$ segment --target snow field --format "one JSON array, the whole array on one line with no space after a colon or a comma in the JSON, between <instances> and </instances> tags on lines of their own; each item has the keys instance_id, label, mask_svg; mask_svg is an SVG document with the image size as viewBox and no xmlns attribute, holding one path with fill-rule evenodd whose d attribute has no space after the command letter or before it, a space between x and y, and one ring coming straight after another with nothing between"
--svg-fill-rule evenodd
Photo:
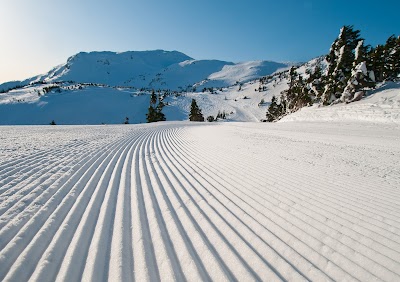
<instances>
[{"instance_id":1,"label":"snow field","mask_svg":"<svg viewBox=\"0 0 400 282\"><path fill-rule=\"evenodd\" d=\"M324 107L306 107L283 118L282 121L340 121L361 122L384 123L400 123L400 84L397 82L388 82L380 86L380 89L372 91L369 96L365 97L359 101L353 102L349 104L340 104Z\"/></svg>"},{"instance_id":2,"label":"snow field","mask_svg":"<svg viewBox=\"0 0 400 282\"><path fill-rule=\"evenodd\" d=\"M150 280L253 280L276 281L327 280L398 281L400 277L400 222L399 218L400 156L400 131L396 125L377 126L372 124L318 123L287 123L275 124L253 123L224 123L202 124L178 122L166 122L148 125L102 126L52 126L0 127L3 145L0 151L0 279L5 281Z\"/></svg>"}]
</instances>

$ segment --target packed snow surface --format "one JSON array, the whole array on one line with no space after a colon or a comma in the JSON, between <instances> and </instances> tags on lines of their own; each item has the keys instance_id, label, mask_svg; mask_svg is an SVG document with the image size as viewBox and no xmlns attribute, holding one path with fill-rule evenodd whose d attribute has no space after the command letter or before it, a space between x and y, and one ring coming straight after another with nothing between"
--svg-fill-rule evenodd
<instances>
[{"instance_id":1,"label":"packed snow surface","mask_svg":"<svg viewBox=\"0 0 400 282\"><path fill-rule=\"evenodd\" d=\"M324 281L328 280L353 281L400 281L400 128L395 124L377 125L362 123L211 123L166 122L158 124L102 126L0 126L0 281L86 281L205 280Z\"/></svg>"}]
</instances>

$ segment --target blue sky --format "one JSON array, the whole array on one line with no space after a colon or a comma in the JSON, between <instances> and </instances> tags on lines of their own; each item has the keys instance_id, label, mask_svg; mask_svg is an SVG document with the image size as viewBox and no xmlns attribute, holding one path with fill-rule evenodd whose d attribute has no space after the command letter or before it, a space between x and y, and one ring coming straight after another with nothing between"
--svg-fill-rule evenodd
<instances>
[{"instance_id":1,"label":"blue sky","mask_svg":"<svg viewBox=\"0 0 400 282\"><path fill-rule=\"evenodd\" d=\"M360 30L367 43L373 45L384 43L391 34L400 35L400 21L397 14L400 9L400 1L314 0L258 0L237 1L219 0L78 0L2 0L0 7L0 83L11 80L22 79L47 71L54 66L65 62L68 57L80 51L106 50L115 51L163 49L180 51L196 59L218 59L237 62L248 60L305 61L328 52L331 43L337 36L342 25L351 25Z\"/></svg>"}]
</instances>

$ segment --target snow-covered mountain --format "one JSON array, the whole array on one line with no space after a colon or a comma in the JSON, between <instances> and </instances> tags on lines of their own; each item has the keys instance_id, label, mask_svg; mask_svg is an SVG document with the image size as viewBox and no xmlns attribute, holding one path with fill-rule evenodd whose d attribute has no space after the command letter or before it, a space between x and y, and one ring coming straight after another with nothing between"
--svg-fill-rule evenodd
<instances>
[{"instance_id":1,"label":"snow-covered mountain","mask_svg":"<svg viewBox=\"0 0 400 282\"><path fill-rule=\"evenodd\" d=\"M1 84L0 91L5 91L18 85L23 86L39 82L53 83L63 81L71 81L79 83L93 83L111 86L126 86L138 88L163 89L175 90L190 89L199 85L206 87L226 87L238 82L246 82L264 75L268 75L281 68L286 68L288 64L265 61L244 62L235 64L231 62L216 60L196 60L178 51L153 50L155 51L132 51L119 53L111 52L81 52L69 58L65 64L59 65L45 74L36 76L24 81Z\"/></svg>"},{"instance_id":2,"label":"snow-covered mountain","mask_svg":"<svg viewBox=\"0 0 400 282\"><path fill-rule=\"evenodd\" d=\"M266 118L266 112L273 96L277 97L288 88L288 66L284 64L262 61L240 63L236 64L214 60L195 60L179 52L155 51L118 53L106 52L80 53L70 58L66 64L56 67L48 73L22 82L12 82L2 85L4 93L0 93L0 124L47 124L53 120L58 124L122 124L127 116L130 123L145 123L151 90L154 89L164 97L165 106L163 110L168 120L187 120L191 101L195 97L205 117L215 116L219 113L224 113L227 121L259 121ZM375 90L368 91L365 98L357 102L319 108L317 104L311 108L307 107L292 115L288 116L283 120L350 120L400 123L400 82L378 84ZM306 79L318 65L324 73L327 64L323 56L312 60L296 68L296 72ZM4 91L5 87L15 88L10 91Z\"/></svg>"},{"instance_id":3,"label":"snow-covered mountain","mask_svg":"<svg viewBox=\"0 0 400 282\"><path fill-rule=\"evenodd\" d=\"M48 82L63 81L72 81L84 83L95 83L106 84L112 86L131 86L140 87L147 86L154 76L167 67L192 58L182 53L175 51L170 51L156 50L154 51L149 51L135 52L135 51L119 53L111 52L92 52L88 53L82 52L75 55L69 58L66 63L55 68L45 75L36 79L41 80Z\"/></svg>"}]
</instances>

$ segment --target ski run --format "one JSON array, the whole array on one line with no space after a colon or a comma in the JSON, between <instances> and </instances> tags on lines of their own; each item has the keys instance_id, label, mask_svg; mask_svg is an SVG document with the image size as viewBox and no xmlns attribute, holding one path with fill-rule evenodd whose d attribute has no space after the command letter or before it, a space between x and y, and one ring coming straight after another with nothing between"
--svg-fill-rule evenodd
<instances>
[{"instance_id":1,"label":"ski run","mask_svg":"<svg viewBox=\"0 0 400 282\"><path fill-rule=\"evenodd\" d=\"M215 123L164 122L144 125L84 126L0 126L0 281L7 281L225 281L400 281L400 125L386 123L382 124L334 122L291 122L271 124L259 123Z\"/></svg>"}]
</instances>

